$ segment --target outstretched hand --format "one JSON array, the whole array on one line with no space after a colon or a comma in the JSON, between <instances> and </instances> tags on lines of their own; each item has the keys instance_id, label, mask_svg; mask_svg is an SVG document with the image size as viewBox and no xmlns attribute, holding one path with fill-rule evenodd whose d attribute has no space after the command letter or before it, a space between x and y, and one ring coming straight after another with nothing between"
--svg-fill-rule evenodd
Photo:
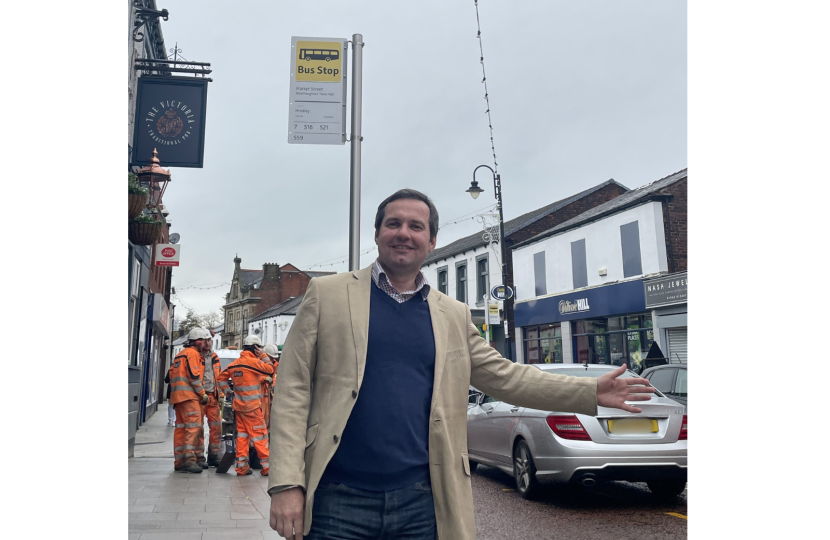
<instances>
[{"instance_id":1,"label":"outstretched hand","mask_svg":"<svg viewBox=\"0 0 830 540\"><path fill-rule=\"evenodd\" d=\"M640 408L634 407L625 403L627 401L647 401L651 399L651 394L656 391L645 378L618 378L626 371L627 365L623 365L614 370L601 376L597 380L597 406L616 408L635 413L643 412Z\"/></svg>"}]
</instances>

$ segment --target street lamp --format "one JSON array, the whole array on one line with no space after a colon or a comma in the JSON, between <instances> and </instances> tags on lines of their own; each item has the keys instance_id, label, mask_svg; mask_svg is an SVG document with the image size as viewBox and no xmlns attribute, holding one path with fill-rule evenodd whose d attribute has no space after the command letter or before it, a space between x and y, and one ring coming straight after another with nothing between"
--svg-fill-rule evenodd
<instances>
[{"instance_id":1,"label":"street lamp","mask_svg":"<svg viewBox=\"0 0 830 540\"><path fill-rule=\"evenodd\" d=\"M150 199L146 207L157 210L163 199L163 195L167 186L171 179L171 172L162 168L158 158L158 153L155 148L152 157L148 165L140 169L135 172L141 185L150 191Z\"/></svg>"},{"instance_id":2,"label":"street lamp","mask_svg":"<svg viewBox=\"0 0 830 540\"><path fill-rule=\"evenodd\" d=\"M484 191L475 179L475 174L477 170L483 167L491 171L493 176L495 196L497 201L499 220L499 241L501 249L502 284L507 288L507 250L504 239L503 208L500 177L494 170L487 165L479 165L474 170L471 185L466 191L475 199ZM507 326L505 329L505 357L512 361L512 354L510 344L511 340ZM512 306L512 297L504 299L504 305L505 321L509 320L508 314L510 313L508 306Z\"/></svg>"}]
</instances>

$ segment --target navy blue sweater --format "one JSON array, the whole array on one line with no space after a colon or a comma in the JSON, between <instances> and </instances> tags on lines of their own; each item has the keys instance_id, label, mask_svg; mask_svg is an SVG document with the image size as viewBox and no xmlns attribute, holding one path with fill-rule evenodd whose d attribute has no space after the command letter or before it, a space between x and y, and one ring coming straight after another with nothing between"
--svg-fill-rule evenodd
<instances>
[{"instance_id":1,"label":"navy blue sweater","mask_svg":"<svg viewBox=\"0 0 830 540\"><path fill-rule=\"evenodd\" d=\"M432 397L435 356L434 338L428 304L420 293L404 303L396 302L372 282L367 354L363 380L358 397L341 438L340 443L320 483L342 483L355 488L376 491L390 491L429 479L428 435L430 406Z\"/></svg>"}]
</instances>

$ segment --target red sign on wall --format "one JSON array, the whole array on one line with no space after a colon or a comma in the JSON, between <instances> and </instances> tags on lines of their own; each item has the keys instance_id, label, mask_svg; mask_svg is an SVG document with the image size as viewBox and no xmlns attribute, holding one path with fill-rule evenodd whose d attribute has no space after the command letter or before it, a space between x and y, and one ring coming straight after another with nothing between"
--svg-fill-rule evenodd
<instances>
[{"instance_id":1,"label":"red sign on wall","mask_svg":"<svg viewBox=\"0 0 830 540\"><path fill-rule=\"evenodd\" d=\"M157 244L155 254L155 266L179 266L181 246L177 244Z\"/></svg>"}]
</instances>

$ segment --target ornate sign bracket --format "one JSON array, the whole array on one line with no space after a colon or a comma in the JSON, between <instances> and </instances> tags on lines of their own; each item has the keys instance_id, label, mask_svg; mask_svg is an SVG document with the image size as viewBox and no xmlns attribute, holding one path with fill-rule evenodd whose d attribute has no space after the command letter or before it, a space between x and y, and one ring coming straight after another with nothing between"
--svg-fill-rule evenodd
<instances>
[{"instance_id":1,"label":"ornate sign bracket","mask_svg":"<svg viewBox=\"0 0 830 540\"><path fill-rule=\"evenodd\" d=\"M167 9L163 9L160 11L149 9L143 6L143 0L133 0L133 4L136 10L135 27L133 31L133 39L137 42L142 42L144 38L144 34L138 30L147 23L160 17L162 17L164 21L168 21L169 13Z\"/></svg>"}]
</instances>

